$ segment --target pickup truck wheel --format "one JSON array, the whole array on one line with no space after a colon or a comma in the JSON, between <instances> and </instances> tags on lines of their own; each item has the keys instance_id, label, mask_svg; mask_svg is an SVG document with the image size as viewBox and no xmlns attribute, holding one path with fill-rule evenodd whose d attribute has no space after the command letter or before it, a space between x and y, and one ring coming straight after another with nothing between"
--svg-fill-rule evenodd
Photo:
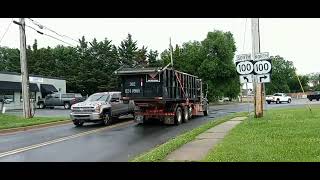
<instances>
[{"instance_id":1,"label":"pickup truck wheel","mask_svg":"<svg viewBox=\"0 0 320 180\"><path fill-rule=\"evenodd\" d=\"M189 121L189 107L185 107L183 110L183 122L186 123Z\"/></svg>"},{"instance_id":2,"label":"pickup truck wheel","mask_svg":"<svg viewBox=\"0 0 320 180\"><path fill-rule=\"evenodd\" d=\"M108 126L109 124L110 126L112 122L112 118L110 118L110 115L106 113L106 114L103 115L103 122L102 120L103 125Z\"/></svg>"},{"instance_id":3,"label":"pickup truck wheel","mask_svg":"<svg viewBox=\"0 0 320 180\"><path fill-rule=\"evenodd\" d=\"M70 103L66 102L65 104L64 102L64 108L66 109L70 109Z\"/></svg>"},{"instance_id":4,"label":"pickup truck wheel","mask_svg":"<svg viewBox=\"0 0 320 180\"><path fill-rule=\"evenodd\" d=\"M39 107L40 109L44 109L45 107L44 103L42 101L40 104L39 102Z\"/></svg>"},{"instance_id":5,"label":"pickup truck wheel","mask_svg":"<svg viewBox=\"0 0 320 180\"><path fill-rule=\"evenodd\" d=\"M84 122L74 121L73 122L76 127L80 127L83 126Z\"/></svg>"},{"instance_id":6,"label":"pickup truck wheel","mask_svg":"<svg viewBox=\"0 0 320 180\"><path fill-rule=\"evenodd\" d=\"M182 122L182 111L180 107L179 106L176 110L175 120L175 124L178 125L180 125Z\"/></svg>"},{"instance_id":7,"label":"pickup truck wheel","mask_svg":"<svg viewBox=\"0 0 320 180\"><path fill-rule=\"evenodd\" d=\"M267 101L268 104L271 104L271 101Z\"/></svg>"},{"instance_id":8,"label":"pickup truck wheel","mask_svg":"<svg viewBox=\"0 0 320 180\"><path fill-rule=\"evenodd\" d=\"M276 104L279 104L280 102L280 100L278 98L276 101Z\"/></svg>"},{"instance_id":9,"label":"pickup truck wheel","mask_svg":"<svg viewBox=\"0 0 320 180\"><path fill-rule=\"evenodd\" d=\"M291 103L291 99L288 99L288 103Z\"/></svg>"}]
</instances>

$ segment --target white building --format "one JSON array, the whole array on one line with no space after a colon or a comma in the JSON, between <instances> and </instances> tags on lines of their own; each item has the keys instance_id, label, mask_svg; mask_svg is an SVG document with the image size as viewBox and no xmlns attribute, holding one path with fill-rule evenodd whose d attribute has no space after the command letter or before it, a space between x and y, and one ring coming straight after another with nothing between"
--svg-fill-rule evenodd
<instances>
[{"instance_id":1,"label":"white building","mask_svg":"<svg viewBox=\"0 0 320 180\"><path fill-rule=\"evenodd\" d=\"M22 87L21 82L22 78L20 73L6 72L0 72L0 99L4 99L8 104L4 105L8 109L22 109L23 104L22 101ZM48 94L52 94L50 93L57 92L66 93L66 82L64 79L52 77L48 77L33 75L29 75L29 82L30 98L37 102L40 98L44 98Z\"/></svg>"}]
</instances>

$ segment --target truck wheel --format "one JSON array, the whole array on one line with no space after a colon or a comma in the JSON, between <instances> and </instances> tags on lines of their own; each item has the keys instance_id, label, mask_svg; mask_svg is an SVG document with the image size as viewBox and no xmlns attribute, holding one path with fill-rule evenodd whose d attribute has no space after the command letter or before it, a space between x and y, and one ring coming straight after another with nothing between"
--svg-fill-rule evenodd
<instances>
[{"instance_id":1,"label":"truck wheel","mask_svg":"<svg viewBox=\"0 0 320 180\"><path fill-rule=\"evenodd\" d=\"M288 103L291 103L291 99L288 99Z\"/></svg>"},{"instance_id":2,"label":"truck wheel","mask_svg":"<svg viewBox=\"0 0 320 180\"><path fill-rule=\"evenodd\" d=\"M103 122L102 120L103 125L107 126L112 124L112 118L109 117L111 116L107 113L106 112L103 116Z\"/></svg>"},{"instance_id":3,"label":"truck wheel","mask_svg":"<svg viewBox=\"0 0 320 180\"><path fill-rule=\"evenodd\" d=\"M80 127L83 126L84 122L74 121L73 122L76 127Z\"/></svg>"},{"instance_id":4,"label":"truck wheel","mask_svg":"<svg viewBox=\"0 0 320 180\"><path fill-rule=\"evenodd\" d=\"M319 99L316 100L319 101Z\"/></svg>"},{"instance_id":5,"label":"truck wheel","mask_svg":"<svg viewBox=\"0 0 320 180\"><path fill-rule=\"evenodd\" d=\"M268 104L272 103L270 102L272 101L267 101Z\"/></svg>"},{"instance_id":6,"label":"truck wheel","mask_svg":"<svg viewBox=\"0 0 320 180\"><path fill-rule=\"evenodd\" d=\"M309 101L310 101L314 100L310 98Z\"/></svg>"},{"instance_id":7,"label":"truck wheel","mask_svg":"<svg viewBox=\"0 0 320 180\"><path fill-rule=\"evenodd\" d=\"M208 116L208 106L206 106L206 108L204 112L203 111L204 115L204 116Z\"/></svg>"},{"instance_id":8,"label":"truck wheel","mask_svg":"<svg viewBox=\"0 0 320 180\"><path fill-rule=\"evenodd\" d=\"M39 102L39 107L40 109L44 109L45 107L44 103L42 101L40 104Z\"/></svg>"},{"instance_id":9,"label":"truck wheel","mask_svg":"<svg viewBox=\"0 0 320 180\"><path fill-rule=\"evenodd\" d=\"M182 122L182 111L180 107L179 106L176 110L175 120L175 124L178 125L180 125Z\"/></svg>"},{"instance_id":10,"label":"truck wheel","mask_svg":"<svg viewBox=\"0 0 320 180\"><path fill-rule=\"evenodd\" d=\"M189 107L185 107L183 111L183 122L186 123L189 121Z\"/></svg>"},{"instance_id":11,"label":"truck wheel","mask_svg":"<svg viewBox=\"0 0 320 180\"><path fill-rule=\"evenodd\" d=\"M280 102L280 100L278 98L276 101L276 104L279 104Z\"/></svg>"},{"instance_id":12,"label":"truck wheel","mask_svg":"<svg viewBox=\"0 0 320 180\"><path fill-rule=\"evenodd\" d=\"M66 102L65 104L64 102L64 108L66 109L70 109L70 103Z\"/></svg>"},{"instance_id":13,"label":"truck wheel","mask_svg":"<svg viewBox=\"0 0 320 180\"><path fill-rule=\"evenodd\" d=\"M188 108L189 116L189 120L192 119L192 112L193 108L191 106Z\"/></svg>"}]
</instances>

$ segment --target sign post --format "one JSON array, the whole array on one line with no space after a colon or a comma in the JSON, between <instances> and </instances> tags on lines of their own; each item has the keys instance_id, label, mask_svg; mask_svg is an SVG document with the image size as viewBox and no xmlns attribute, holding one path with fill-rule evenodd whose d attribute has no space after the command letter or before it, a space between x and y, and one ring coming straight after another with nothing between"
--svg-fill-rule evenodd
<instances>
[{"instance_id":1,"label":"sign post","mask_svg":"<svg viewBox=\"0 0 320 180\"><path fill-rule=\"evenodd\" d=\"M246 84L247 96L248 98L248 83L254 83L254 87L255 97L254 101L255 113L255 117L262 117L263 115L263 103L265 100L262 95L262 86L265 83L271 82L272 65L270 57L268 52L265 52L261 53L257 53L253 56L254 58L255 59L251 59L251 54L245 54L237 55L236 58L236 68L238 75L239 73L240 83L242 84ZM261 87L260 89L261 91L257 92L256 86ZM249 111L249 105L248 107L248 113ZM259 95L260 92L260 97Z\"/></svg>"}]
</instances>

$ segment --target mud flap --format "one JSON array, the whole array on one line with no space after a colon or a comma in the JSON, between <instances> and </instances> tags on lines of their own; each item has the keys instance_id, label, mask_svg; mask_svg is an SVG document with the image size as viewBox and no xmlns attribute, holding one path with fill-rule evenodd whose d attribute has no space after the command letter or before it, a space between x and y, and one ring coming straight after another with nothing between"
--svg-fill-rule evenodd
<instances>
[{"instance_id":1,"label":"mud flap","mask_svg":"<svg viewBox=\"0 0 320 180\"><path fill-rule=\"evenodd\" d=\"M165 116L163 123L165 124L169 124L170 125L174 124L174 116L167 116L166 118Z\"/></svg>"}]
</instances>

